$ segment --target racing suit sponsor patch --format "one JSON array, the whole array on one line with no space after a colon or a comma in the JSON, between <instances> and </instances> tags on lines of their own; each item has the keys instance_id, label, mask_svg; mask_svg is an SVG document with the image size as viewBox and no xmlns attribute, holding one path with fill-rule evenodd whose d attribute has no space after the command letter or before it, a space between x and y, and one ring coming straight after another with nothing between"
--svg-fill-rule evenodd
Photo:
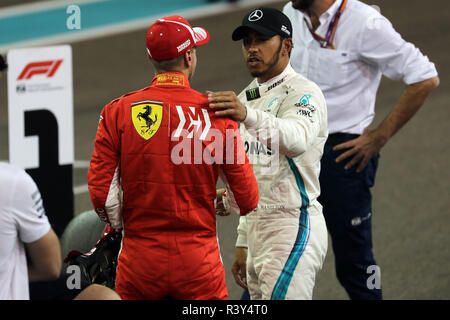
<instances>
[{"instance_id":1,"label":"racing suit sponsor patch","mask_svg":"<svg viewBox=\"0 0 450 320\"><path fill-rule=\"evenodd\" d=\"M161 74L156 75L156 81L155 85L160 86L184 86L186 85L185 81L185 77L182 75L174 73L165 73Z\"/></svg>"},{"instance_id":2,"label":"racing suit sponsor patch","mask_svg":"<svg viewBox=\"0 0 450 320\"><path fill-rule=\"evenodd\" d=\"M188 38L188 40L181 44L182 45L177 46L178 53L179 52L180 52L186 48L191 44L191 42Z\"/></svg>"},{"instance_id":3,"label":"racing suit sponsor patch","mask_svg":"<svg viewBox=\"0 0 450 320\"><path fill-rule=\"evenodd\" d=\"M250 101L255 100L261 97L260 95L259 88L253 88L246 91L247 102L248 101Z\"/></svg>"},{"instance_id":4,"label":"racing suit sponsor patch","mask_svg":"<svg viewBox=\"0 0 450 320\"><path fill-rule=\"evenodd\" d=\"M271 112L272 110L272 108L275 104L279 98L280 97L275 97L275 98L271 100L271 101L268 105L266 109L263 111L267 112Z\"/></svg>"},{"instance_id":5,"label":"racing suit sponsor patch","mask_svg":"<svg viewBox=\"0 0 450 320\"><path fill-rule=\"evenodd\" d=\"M285 78L283 78L279 80L269 86L266 91L267 92L271 90L279 85L284 82Z\"/></svg>"},{"instance_id":6,"label":"racing suit sponsor patch","mask_svg":"<svg viewBox=\"0 0 450 320\"><path fill-rule=\"evenodd\" d=\"M148 140L155 135L159 128L161 124L163 115L163 102L146 100L134 103L133 102L131 110L132 112L132 121L135 128L137 132L140 136L146 140Z\"/></svg>"},{"instance_id":7,"label":"racing suit sponsor patch","mask_svg":"<svg viewBox=\"0 0 450 320\"><path fill-rule=\"evenodd\" d=\"M300 98L299 102L294 105L300 109L297 111L297 115L308 117L311 122L314 123L313 119L312 121L313 114L316 110L316 107L310 104L310 99L313 95L304 95Z\"/></svg>"},{"instance_id":8,"label":"racing suit sponsor patch","mask_svg":"<svg viewBox=\"0 0 450 320\"><path fill-rule=\"evenodd\" d=\"M263 155L268 155L270 156L276 152L269 147L258 141L245 141L244 144L245 150L247 154L258 155L262 154Z\"/></svg>"},{"instance_id":9,"label":"racing suit sponsor patch","mask_svg":"<svg viewBox=\"0 0 450 320\"><path fill-rule=\"evenodd\" d=\"M313 96L308 94L306 95L304 95L300 98L299 103L308 104L310 103L310 98Z\"/></svg>"}]
</instances>

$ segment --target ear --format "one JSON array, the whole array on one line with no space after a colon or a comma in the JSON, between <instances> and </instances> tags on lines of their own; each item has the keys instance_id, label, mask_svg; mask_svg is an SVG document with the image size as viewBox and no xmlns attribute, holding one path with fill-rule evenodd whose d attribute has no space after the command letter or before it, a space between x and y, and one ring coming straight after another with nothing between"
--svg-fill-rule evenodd
<instances>
[{"instance_id":1,"label":"ear","mask_svg":"<svg viewBox=\"0 0 450 320\"><path fill-rule=\"evenodd\" d=\"M293 47L293 43L292 38L285 38L281 41L283 41L282 54L285 55L289 55Z\"/></svg>"},{"instance_id":2,"label":"ear","mask_svg":"<svg viewBox=\"0 0 450 320\"><path fill-rule=\"evenodd\" d=\"M193 54L191 49L187 50L184 54L184 59L186 66L190 66L192 63L192 58L193 60L192 54Z\"/></svg>"}]
</instances>

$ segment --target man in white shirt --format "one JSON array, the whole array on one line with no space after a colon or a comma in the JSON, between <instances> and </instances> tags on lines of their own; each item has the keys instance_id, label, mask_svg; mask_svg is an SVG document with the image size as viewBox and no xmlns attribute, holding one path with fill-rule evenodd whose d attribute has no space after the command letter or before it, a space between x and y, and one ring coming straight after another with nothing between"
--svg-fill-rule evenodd
<instances>
[{"instance_id":1,"label":"man in white shirt","mask_svg":"<svg viewBox=\"0 0 450 320\"><path fill-rule=\"evenodd\" d=\"M259 189L259 203L256 209L240 219L235 257L232 268L236 282L244 288L248 288L252 299L312 299L316 274L321 268L327 252L327 233L321 206L317 200L320 191L319 184L320 160L327 135L327 113L325 99L317 85L294 71L288 62L292 44L292 27L288 18L278 10L270 8L258 8L245 15L242 24L232 34L233 41L243 40L243 53L249 70L254 79L237 97L234 92L217 92L208 94L211 108L216 109L216 116L229 116L240 122L240 129L246 151L253 168ZM225 208L235 212L239 211L231 197L225 196L223 200Z\"/></svg>"},{"instance_id":2,"label":"man in white shirt","mask_svg":"<svg viewBox=\"0 0 450 320\"><path fill-rule=\"evenodd\" d=\"M327 100L329 136L323 154L320 178L321 194L319 201L324 207L324 215L332 238L337 277L352 299L382 299L381 287L369 288L367 282L369 275L368 268L376 265L372 250L371 220L372 210L370 189L373 185L380 150L387 142L419 109L428 95L439 83L436 68L414 45L405 41L394 29L391 23L375 9L357 0L293 0L285 5L283 12L290 18L294 30L291 63L295 70L319 85ZM375 99L382 75L395 80L402 80L407 86L397 104L376 129L368 129L374 117Z\"/></svg>"},{"instance_id":3,"label":"man in white shirt","mask_svg":"<svg viewBox=\"0 0 450 320\"><path fill-rule=\"evenodd\" d=\"M0 300L29 300L29 281L37 281L54 280L59 277L61 266L61 259L60 246L58 238L52 229L47 218L40 193L34 181L24 170L6 163L0 163L0 184L2 189L0 195ZM26 254L28 252L28 260Z\"/></svg>"}]
</instances>

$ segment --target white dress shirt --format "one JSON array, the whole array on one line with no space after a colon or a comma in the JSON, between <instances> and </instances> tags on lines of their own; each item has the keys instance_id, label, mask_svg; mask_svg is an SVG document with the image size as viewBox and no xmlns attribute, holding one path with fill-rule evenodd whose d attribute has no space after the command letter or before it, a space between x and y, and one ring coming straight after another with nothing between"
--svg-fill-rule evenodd
<instances>
[{"instance_id":1,"label":"white dress shirt","mask_svg":"<svg viewBox=\"0 0 450 320\"><path fill-rule=\"evenodd\" d=\"M405 41L394 29L391 23L374 8L356 0L348 0L347 5L339 21L333 43L336 50L321 48L319 42L313 38L304 19L311 25L309 15L293 8L291 2L285 5L283 12L290 18L293 28L293 36L294 48L291 54L291 64L294 69L310 80L318 84L325 96L328 109L328 125L329 133L342 132L360 134L371 124L375 114L375 105L376 95L382 75L394 80L401 80L407 85L429 79L438 75L435 66L412 44ZM315 30L316 34L325 38L330 22L341 4L341 0L336 0L332 6L320 17L320 26Z\"/></svg>"}]
</instances>

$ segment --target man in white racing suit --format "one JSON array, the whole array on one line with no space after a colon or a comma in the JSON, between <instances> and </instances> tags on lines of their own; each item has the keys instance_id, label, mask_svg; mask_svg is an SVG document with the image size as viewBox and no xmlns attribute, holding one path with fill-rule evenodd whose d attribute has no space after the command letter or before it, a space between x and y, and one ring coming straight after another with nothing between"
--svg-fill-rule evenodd
<instances>
[{"instance_id":1,"label":"man in white racing suit","mask_svg":"<svg viewBox=\"0 0 450 320\"><path fill-rule=\"evenodd\" d=\"M242 25L233 32L233 41L243 39L243 52L250 72L255 78L238 97L232 92L209 92L210 107L216 109L216 116L230 116L240 122L240 128L245 147L258 183L260 198L257 209L240 219L235 259L232 268L237 283L250 291L251 299L312 299L316 273L321 269L327 250L327 230L320 203L316 200L320 193L319 181L320 163L324 145L328 135L326 101L318 86L294 71L289 63L289 55L292 48L292 28L289 19L280 11L270 8L259 8L245 15ZM232 211L238 210L229 189L223 199L225 209Z\"/></svg>"}]
</instances>

